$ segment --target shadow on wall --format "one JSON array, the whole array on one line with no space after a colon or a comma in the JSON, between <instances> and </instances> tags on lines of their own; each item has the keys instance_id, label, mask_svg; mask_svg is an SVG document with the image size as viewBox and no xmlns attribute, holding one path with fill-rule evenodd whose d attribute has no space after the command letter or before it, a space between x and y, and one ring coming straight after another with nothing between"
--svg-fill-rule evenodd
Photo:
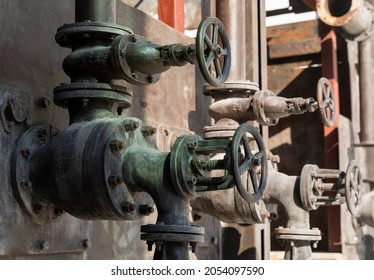
<instances>
[{"instance_id":1,"label":"shadow on wall","mask_svg":"<svg viewBox=\"0 0 374 280\"><path fill-rule=\"evenodd\" d=\"M223 246L223 252L222 250L223 259L226 260L253 260L258 259L257 256L258 254L255 247L251 247L240 253L239 254L241 239L241 235L237 229L228 227L223 229L222 238L223 245L224 244L230 244L230 246Z\"/></svg>"}]
</instances>

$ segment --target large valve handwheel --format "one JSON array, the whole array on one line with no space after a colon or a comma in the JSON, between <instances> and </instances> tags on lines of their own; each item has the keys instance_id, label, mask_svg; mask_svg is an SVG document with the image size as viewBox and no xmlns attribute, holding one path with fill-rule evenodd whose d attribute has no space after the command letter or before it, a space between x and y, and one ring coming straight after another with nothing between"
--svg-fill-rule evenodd
<instances>
[{"instance_id":1,"label":"large valve handwheel","mask_svg":"<svg viewBox=\"0 0 374 280\"><path fill-rule=\"evenodd\" d=\"M196 38L196 54L199 67L206 81L213 86L221 86L226 80L230 72L231 60L231 54L229 41L227 33L223 24L218 18L210 16L203 20L199 25Z\"/></svg>"},{"instance_id":2,"label":"large valve handwheel","mask_svg":"<svg viewBox=\"0 0 374 280\"><path fill-rule=\"evenodd\" d=\"M330 127L334 125L336 115L335 112L335 105L334 96L330 82L325 78L320 78L317 85L317 98L320 115L321 120L325 126Z\"/></svg>"},{"instance_id":3,"label":"large valve handwheel","mask_svg":"<svg viewBox=\"0 0 374 280\"><path fill-rule=\"evenodd\" d=\"M346 201L348 209L353 216L357 215L359 211L359 208L361 203L362 195L361 180L361 176L359 168L356 161L352 160L348 166L347 169L346 174L345 187L346 197Z\"/></svg>"},{"instance_id":4,"label":"large valve handwheel","mask_svg":"<svg viewBox=\"0 0 374 280\"><path fill-rule=\"evenodd\" d=\"M231 159L231 166L236 186L243 199L250 203L255 203L259 201L266 187L267 175L267 169L266 149L262 137L256 128L248 124L243 124L236 130L231 143L231 150L232 154ZM251 149L247 133L252 135L258 147L258 150L254 154ZM242 175L246 172L247 182L242 182ZM244 150L244 154L242 153L241 146L243 146ZM252 188L251 192L248 190Z\"/></svg>"}]
</instances>

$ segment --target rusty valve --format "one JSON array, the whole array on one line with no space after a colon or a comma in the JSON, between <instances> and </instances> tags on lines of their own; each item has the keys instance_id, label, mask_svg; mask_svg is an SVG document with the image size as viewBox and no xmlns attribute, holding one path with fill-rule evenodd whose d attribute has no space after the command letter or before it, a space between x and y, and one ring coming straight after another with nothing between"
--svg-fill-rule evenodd
<instances>
[{"instance_id":1,"label":"rusty valve","mask_svg":"<svg viewBox=\"0 0 374 280\"><path fill-rule=\"evenodd\" d=\"M214 17L208 17L202 21L199 26L196 38L196 43L191 45L173 44L163 46L151 43L145 38L141 36L132 34L125 34L114 39L111 50L113 63L116 68L116 72L129 82L135 84L150 84L158 81L162 72L166 71L173 66L182 66L188 63L194 64L198 63L201 72L207 82L212 85L217 87L223 84L229 75L231 60L231 55L229 41L227 33L221 21Z\"/></svg>"},{"instance_id":2,"label":"rusty valve","mask_svg":"<svg viewBox=\"0 0 374 280\"><path fill-rule=\"evenodd\" d=\"M298 97L288 98L277 96L269 90L264 90L256 91L253 95L244 98L232 97L219 100L211 104L209 108L209 114L217 122L222 119L232 119L240 123L246 122L251 120L255 120L265 126L273 126L277 124L280 118L284 118L293 115L303 114L307 112L313 112L319 109L321 120L325 126L331 127L335 121L335 108L334 95L329 81L325 78L321 78L317 85L317 102L313 97L306 98Z\"/></svg>"},{"instance_id":3,"label":"rusty valve","mask_svg":"<svg viewBox=\"0 0 374 280\"><path fill-rule=\"evenodd\" d=\"M308 210L315 210L320 206L339 205L346 202L348 209L353 216L357 215L360 206L362 194L360 170L355 160L352 160L349 164L346 172L330 169L320 169L315 165L305 165L302 171L300 181L300 186L301 200L304 208Z\"/></svg>"},{"instance_id":4,"label":"rusty valve","mask_svg":"<svg viewBox=\"0 0 374 280\"><path fill-rule=\"evenodd\" d=\"M325 126L329 127L333 126L333 125L335 121L335 106L334 95L332 91L332 87L328 79L322 77L322 78L319 79L317 87L317 98L320 115L321 120Z\"/></svg>"},{"instance_id":5,"label":"rusty valve","mask_svg":"<svg viewBox=\"0 0 374 280\"><path fill-rule=\"evenodd\" d=\"M170 158L170 168L172 181L176 191L183 196L192 197L196 197L201 192L228 189L235 185L243 198L249 203L255 203L259 201L265 189L267 177L267 165L265 145L260 134L256 128L248 124L242 124L237 130L232 140L227 139L205 140L196 135L187 135L178 138L173 147ZM224 154L223 159L210 159L212 155L220 153ZM217 177L212 177L211 171L221 171L223 176ZM258 147L255 149L250 146L254 141Z\"/></svg>"},{"instance_id":6,"label":"rusty valve","mask_svg":"<svg viewBox=\"0 0 374 280\"><path fill-rule=\"evenodd\" d=\"M231 155L232 163L232 170L235 180L237 189L243 198L249 203L256 203L261 197L265 189L267 176L267 168L266 149L259 131L254 127L248 124L242 124L236 131L232 140L231 145L232 157ZM254 154L251 148L247 133L251 134L255 141L258 147L258 151ZM242 182L242 176L244 173L246 178L245 183ZM244 155L241 151L240 145L243 145ZM251 189L251 193L247 188ZM246 182L252 182L249 184Z\"/></svg>"},{"instance_id":7,"label":"rusty valve","mask_svg":"<svg viewBox=\"0 0 374 280\"><path fill-rule=\"evenodd\" d=\"M196 38L196 51L197 61L201 71L206 81L213 86L219 86L223 84L227 78L229 74L231 63L230 45L227 33L223 24L218 18L212 16L203 20L199 26ZM213 71L212 63L214 66L214 73ZM222 47L220 44L221 41Z\"/></svg>"}]
</instances>

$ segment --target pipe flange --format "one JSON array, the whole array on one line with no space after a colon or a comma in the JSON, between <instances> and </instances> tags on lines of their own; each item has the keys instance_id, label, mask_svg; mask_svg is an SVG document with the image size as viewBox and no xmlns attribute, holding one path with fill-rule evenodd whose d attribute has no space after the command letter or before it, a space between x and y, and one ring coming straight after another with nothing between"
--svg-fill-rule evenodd
<instances>
[{"instance_id":1,"label":"pipe flange","mask_svg":"<svg viewBox=\"0 0 374 280\"><path fill-rule=\"evenodd\" d=\"M90 99L103 99L110 100L117 104L121 108L125 109L130 107L132 103L132 93L125 87L104 83L93 83L89 82L85 83L80 83L63 84L54 88L54 103L59 106L66 107L69 100L73 99L77 100L81 99L86 101Z\"/></svg>"},{"instance_id":2,"label":"pipe flange","mask_svg":"<svg viewBox=\"0 0 374 280\"><path fill-rule=\"evenodd\" d=\"M196 181L196 177L192 173L190 167L190 160L195 152L194 149L197 145L198 141L202 140L201 136L193 135L180 136L182 137L177 138L173 146L170 157L170 170L172 182L174 187L178 194L182 195L184 197L195 197L199 195L195 192Z\"/></svg>"},{"instance_id":3,"label":"pipe flange","mask_svg":"<svg viewBox=\"0 0 374 280\"><path fill-rule=\"evenodd\" d=\"M203 227L184 225L168 225L158 223L154 225L150 224L141 226L141 240L156 242L197 242L201 243L204 242L204 238L205 230Z\"/></svg>"},{"instance_id":4,"label":"pipe flange","mask_svg":"<svg viewBox=\"0 0 374 280\"><path fill-rule=\"evenodd\" d=\"M139 85L147 85L158 82L161 76L161 75L156 73L154 74L148 74L137 71L131 67L127 61L126 56L126 51L127 47L131 44L150 44L150 41L143 37L142 36L133 34L134 35L125 35L119 36L115 38L112 44L111 53L111 61L117 74L128 82L132 84Z\"/></svg>"},{"instance_id":5,"label":"pipe flange","mask_svg":"<svg viewBox=\"0 0 374 280\"><path fill-rule=\"evenodd\" d=\"M24 213L36 221L48 221L53 219L62 214L63 210L51 204L41 200L36 197L33 188L29 175L30 167L30 155L48 142L60 132L57 129L48 125L38 125L33 127L32 127L25 132L18 141L13 153L11 164L11 183L14 196Z\"/></svg>"},{"instance_id":6,"label":"pipe flange","mask_svg":"<svg viewBox=\"0 0 374 280\"><path fill-rule=\"evenodd\" d=\"M320 206L316 204L317 200L317 197L313 195L313 191L315 182L315 176L317 173L319 169L317 165L314 165L308 164L303 167L300 178L300 189L301 201L304 209L307 210L315 210Z\"/></svg>"},{"instance_id":7,"label":"pipe flange","mask_svg":"<svg viewBox=\"0 0 374 280\"><path fill-rule=\"evenodd\" d=\"M366 1L364 1L364 7L366 7L370 13L371 15L371 23L370 28L366 30L358 36L354 36L349 34L343 30L340 30L343 37L351 41L360 42L365 40L369 38L373 35L374 31L374 9L373 5L372 5Z\"/></svg>"},{"instance_id":8,"label":"pipe flange","mask_svg":"<svg viewBox=\"0 0 374 280\"><path fill-rule=\"evenodd\" d=\"M276 237L276 239L287 240L292 240L296 241L300 240L311 241L317 241L321 240L321 231L317 228L307 229L287 228L280 227L275 229Z\"/></svg>"},{"instance_id":9,"label":"pipe flange","mask_svg":"<svg viewBox=\"0 0 374 280\"><path fill-rule=\"evenodd\" d=\"M113 39L119 35L128 34L133 34L133 31L129 28L119 25L111 23L93 22L76 22L78 23L65 24L58 29L55 38L56 42L62 47L66 47L71 48L75 41L79 41L86 40L93 38L97 39L101 39L109 41L113 41Z\"/></svg>"},{"instance_id":10,"label":"pipe flange","mask_svg":"<svg viewBox=\"0 0 374 280\"><path fill-rule=\"evenodd\" d=\"M277 124L279 120L279 118L269 118L266 116L264 108L265 108L265 101L266 97L271 97L276 95L272 92L267 90L262 90L264 91L259 91L255 93L253 99L252 103L253 111L256 117L256 121L258 121L261 125L266 126L273 126Z\"/></svg>"},{"instance_id":11,"label":"pipe flange","mask_svg":"<svg viewBox=\"0 0 374 280\"><path fill-rule=\"evenodd\" d=\"M231 97L235 97L239 96L245 98L243 97L248 97L252 95L259 90L259 85L256 83L252 82L248 80L242 80L238 81L228 81L226 82L222 85L218 87L206 84L204 85L203 90L204 95L211 96L214 98L218 95L224 95L228 98Z\"/></svg>"},{"instance_id":12,"label":"pipe flange","mask_svg":"<svg viewBox=\"0 0 374 280\"><path fill-rule=\"evenodd\" d=\"M203 128L203 135L204 139L228 139L232 137L239 126L239 124L235 123L236 124L219 125L207 126Z\"/></svg>"},{"instance_id":13,"label":"pipe flange","mask_svg":"<svg viewBox=\"0 0 374 280\"><path fill-rule=\"evenodd\" d=\"M337 27L339 28L339 32L345 39L358 42L362 41L369 38L373 34L374 30L374 10L372 5L366 1L360 0L355 0L351 1L350 5L349 10L340 16L335 16L331 13L328 0L318 0L316 7L317 13L320 19L325 23L330 26ZM371 15L371 23L369 23L370 19L368 17L368 11ZM363 26L357 26L358 22ZM364 7L369 11L362 10ZM371 26L366 26L366 30L364 24Z\"/></svg>"}]
</instances>

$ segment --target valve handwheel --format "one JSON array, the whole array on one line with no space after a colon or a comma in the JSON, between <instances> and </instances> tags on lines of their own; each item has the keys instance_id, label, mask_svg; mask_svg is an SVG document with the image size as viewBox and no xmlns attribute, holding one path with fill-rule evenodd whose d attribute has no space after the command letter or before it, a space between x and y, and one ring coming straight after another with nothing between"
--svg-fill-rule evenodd
<instances>
[{"instance_id":1,"label":"valve handwheel","mask_svg":"<svg viewBox=\"0 0 374 280\"><path fill-rule=\"evenodd\" d=\"M231 162L232 170L237 189L243 198L245 200L249 203L255 203L259 201L266 187L267 175L267 169L266 149L262 138L258 130L254 126L247 124L243 124L236 130L231 143L231 153L232 151ZM253 137L258 147L258 151L255 153L252 152L247 134L250 133ZM247 171L247 183L243 183L241 176ZM240 145L243 145L244 151L244 155L241 151ZM252 187L253 194L248 190Z\"/></svg>"},{"instance_id":2,"label":"valve handwheel","mask_svg":"<svg viewBox=\"0 0 374 280\"><path fill-rule=\"evenodd\" d=\"M320 78L317 85L317 98L320 115L322 121L325 126L330 127L334 125L336 115L335 112L335 105L334 96L330 82L325 78Z\"/></svg>"},{"instance_id":3,"label":"valve handwheel","mask_svg":"<svg viewBox=\"0 0 374 280\"><path fill-rule=\"evenodd\" d=\"M345 187L346 197L346 201L348 209L353 216L357 215L359 211L359 209L362 197L362 189L360 184L361 182L361 176L359 168L356 161L352 160L349 164L347 168L346 175Z\"/></svg>"},{"instance_id":4,"label":"valve handwheel","mask_svg":"<svg viewBox=\"0 0 374 280\"><path fill-rule=\"evenodd\" d=\"M226 80L230 72L231 60L231 54L229 41L227 33L223 24L218 18L210 16L203 20L199 25L196 38L196 54L199 67L206 81L213 86L221 86ZM214 67L211 67L213 63Z\"/></svg>"}]
</instances>

